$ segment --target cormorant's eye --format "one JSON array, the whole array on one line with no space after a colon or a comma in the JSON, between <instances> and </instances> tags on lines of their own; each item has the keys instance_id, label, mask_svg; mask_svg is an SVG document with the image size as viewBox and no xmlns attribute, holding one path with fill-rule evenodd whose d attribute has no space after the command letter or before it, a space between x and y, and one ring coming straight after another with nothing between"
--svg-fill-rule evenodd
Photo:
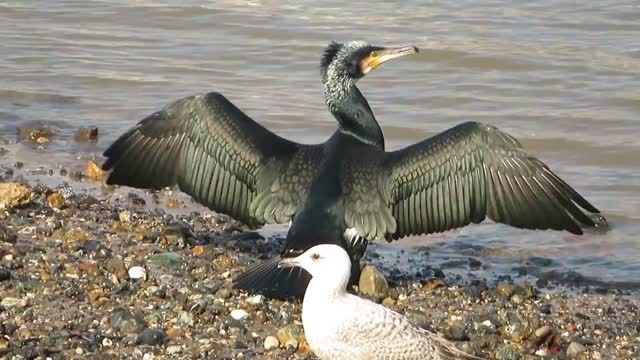
<instances>
[{"instance_id":1,"label":"cormorant's eye","mask_svg":"<svg viewBox=\"0 0 640 360\"><path fill-rule=\"evenodd\" d=\"M311 258L314 260L318 260L320 257L320 255L316 253L315 253L311 255Z\"/></svg>"},{"instance_id":2,"label":"cormorant's eye","mask_svg":"<svg viewBox=\"0 0 640 360\"><path fill-rule=\"evenodd\" d=\"M370 56L370 57L374 58L378 56L378 52L376 51L371 51Z\"/></svg>"}]
</instances>

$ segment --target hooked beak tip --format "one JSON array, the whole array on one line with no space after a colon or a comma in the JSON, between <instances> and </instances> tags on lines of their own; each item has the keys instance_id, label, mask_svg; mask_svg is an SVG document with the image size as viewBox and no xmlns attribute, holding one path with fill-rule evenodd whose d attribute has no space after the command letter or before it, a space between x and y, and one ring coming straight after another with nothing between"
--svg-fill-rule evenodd
<instances>
[{"instance_id":1,"label":"hooked beak tip","mask_svg":"<svg viewBox=\"0 0 640 360\"><path fill-rule=\"evenodd\" d=\"M284 268L293 267L297 266L297 261L296 263L295 258L287 258L280 260L277 266L279 268Z\"/></svg>"}]
</instances>

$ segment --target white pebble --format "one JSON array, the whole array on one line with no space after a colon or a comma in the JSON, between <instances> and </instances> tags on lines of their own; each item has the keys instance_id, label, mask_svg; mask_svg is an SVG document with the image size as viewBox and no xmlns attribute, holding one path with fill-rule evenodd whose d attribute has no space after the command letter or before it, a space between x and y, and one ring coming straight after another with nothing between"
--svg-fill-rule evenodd
<instances>
[{"instance_id":1,"label":"white pebble","mask_svg":"<svg viewBox=\"0 0 640 360\"><path fill-rule=\"evenodd\" d=\"M133 266L128 270L128 274L131 279L142 279L146 280L146 271L143 267L139 266Z\"/></svg>"},{"instance_id":2,"label":"white pebble","mask_svg":"<svg viewBox=\"0 0 640 360\"><path fill-rule=\"evenodd\" d=\"M23 298L23 299L8 297L6 297L1 300L0 304L3 306L8 308L13 307L25 307L27 304L27 300Z\"/></svg>"},{"instance_id":3,"label":"white pebble","mask_svg":"<svg viewBox=\"0 0 640 360\"><path fill-rule=\"evenodd\" d=\"M171 345L166 348L166 353L170 355L179 353L182 351L182 347L178 345Z\"/></svg>"},{"instance_id":4,"label":"white pebble","mask_svg":"<svg viewBox=\"0 0 640 360\"><path fill-rule=\"evenodd\" d=\"M543 357L549 356L548 355L548 353L546 349L540 349L536 351L535 354L536 355Z\"/></svg>"},{"instance_id":5,"label":"white pebble","mask_svg":"<svg viewBox=\"0 0 640 360\"><path fill-rule=\"evenodd\" d=\"M129 223L131 218L131 213L127 211L122 211L124 212L119 213L119 219L121 223Z\"/></svg>"},{"instance_id":6,"label":"white pebble","mask_svg":"<svg viewBox=\"0 0 640 360\"><path fill-rule=\"evenodd\" d=\"M102 345L105 347L111 347L112 345L112 340L108 338L104 338L102 342Z\"/></svg>"},{"instance_id":7,"label":"white pebble","mask_svg":"<svg viewBox=\"0 0 640 360\"><path fill-rule=\"evenodd\" d=\"M142 360L153 360L154 358L154 354L152 353L145 353L142 358Z\"/></svg>"},{"instance_id":8,"label":"white pebble","mask_svg":"<svg viewBox=\"0 0 640 360\"><path fill-rule=\"evenodd\" d=\"M268 351L279 347L279 341L276 337L272 336L268 336L265 338L264 345L264 349Z\"/></svg>"},{"instance_id":9,"label":"white pebble","mask_svg":"<svg viewBox=\"0 0 640 360\"><path fill-rule=\"evenodd\" d=\"M260 304L262 303L264 299L263 295L254 295L256 296L249 297L246 301L251 304L256 305Z\"/></svg>"},{"instance_id":10,"label":"white pebble","mask_svg":"<svg viewBox=\"0 0 640 360\"><path fill-rule=\"evenodd\" d=\"M236 309L236 310L231 311L230 316L235 319L237 320L241 320L249 316L249 314L245 311L240 309Z\"/></svg>"}]
</instances>

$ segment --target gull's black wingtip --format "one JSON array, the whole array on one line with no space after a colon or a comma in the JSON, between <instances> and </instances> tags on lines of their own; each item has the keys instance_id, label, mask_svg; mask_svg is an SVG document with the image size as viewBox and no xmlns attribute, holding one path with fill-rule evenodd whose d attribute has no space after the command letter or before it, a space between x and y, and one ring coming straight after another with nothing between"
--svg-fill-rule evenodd
<instances>
[{"instance_id":1,"label":"gull's black wingtip","mask_svg":"<svg viewBox=\"0 0 640 360\"><path fill-rule=\"evenodd\" d=\"M249 269L234 279L233 288L244 290L251 293L259 293L271 298L282 299L302 299L311 278L311 275L303 269L298 267L292 268L279 268L278 264L281 259L280 257L274 257Z\"/></svg>"}]
</instances>

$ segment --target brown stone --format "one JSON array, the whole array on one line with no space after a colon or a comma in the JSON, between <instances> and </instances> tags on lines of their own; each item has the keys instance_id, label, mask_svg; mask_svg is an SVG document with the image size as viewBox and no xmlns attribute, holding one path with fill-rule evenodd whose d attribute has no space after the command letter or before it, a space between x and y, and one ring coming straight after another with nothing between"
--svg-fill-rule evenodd
<instances>
[{"instance_id":1,"label":"brown stone","mask_svg":"<svg viewBox=\"0 0 640 360\"><path fill-rule=\"evenodd\" d=\"M175 209L176 208L180 208L184 207L184 203L182 201L175 199L171 198L167 200L165 205L169 208Z\"/></svg>"},{"instance_id":2,"label":"brown stone","mask_svg":"<svg viewBox=\"0 0 640 360\"><path fill-rule=\"evenodd\" d=\"M431 279L427 281L428 282L424 284L423 289L429 290L431 291L441 287L445 285L444 281L440 279L434 278L436 279Z\"/></svg>"},{"instance_id":3,"label":"brown stone","mask_svg":"<svg viewBox=\"0 0 640 360\"><path fill-rule=\"evenodd\" d=\"M229 256L223 255L222 255L213 260L214 264L218 267L226 269L230 268L234 265L234 261Z\"/></svg>"},{"instance_id":4,"label":"brown stone","mask_svg":"<svg viewBox=\"0 0 640 360\"><path fill-rule=\"evenodd\" d=\"M90 159L87 163L86 168L85 175L91 179L100 180L105 176L106 172L102 170L100 166L94 161Z\"/></svg>"},{"instance_id":5,"label":"brown stone","mask_svg":"<svg viewBox=\"0 0 640 360\"><path fill-rule=\"evenodd\" d=\"M366 265L363 269L360 276L359 285L359 290L362 294L382 299L389 295L389 287L387 282L384 276L376 267L370 265Z\"/></svg>"},{"instance_id":6,"label":"brown stone","mask_svg":"<svg viewBox=\"0 0 640 360\"><path fill-rule=\"evenodd\" d=\"M48 205L53 208L60 209L64 207L65 203L65 199L59 192L55 192L48 196L47 201Z\"/></svg>"},{"instance_id":7,"label":"brown stone","mask_svg":"<svg viewBox=\"0 0 640 360\"><path fill-rule=\"evenodd\" d=\"M27 205L31 203L33 199L34 194L30 188L22 184L13 182L14 183L0 183L0 209L13 208Z\"/></svg>"},{"instance_id":8,"label":"brown stone","mask_svg":"<svg viewBox=\"0 0 640 360\"><path fill-rule=\"evenodd\" d=\"M75 136L74 135L75 140L79 142L96 141L98 137L98 128L94 127L91 127L87 128L83 127L77 130Z\"/></svg>"},{"instance_id":9,"label":"brown stone","mask_svg":"<svg viewBox=\"0 0 640 360\"><path fill-rule=\"evenodd\" d=\"M79 228L75 228L68 230L64 235L64 242L68 244L82 242L84 242L88 240L89 236L86 232Z\"/></svg>"},{"instance_id":10,"label":"brown stone","mask_svg":"<svg viewBox=\"0 0 640 360\"><path fill-rule=\"evenodd\" d=\"M42 126L32 126L28 127L17 127L17 138L19 142L24 140L41 143L46 142L53 136L53 132L50 128Z\"/></svg>"},{"instance_id":11,"label":"brown stone","mask_svg":"<svg viewBox=\"0 0 640 360\"><path fill-rule=\"evenodd\" d=\"M198 256L202 255L205 251L205 250L204 246L200 245L193 247L193 251L192 251L194 256Z\"/></svg>"}]
</instances>

